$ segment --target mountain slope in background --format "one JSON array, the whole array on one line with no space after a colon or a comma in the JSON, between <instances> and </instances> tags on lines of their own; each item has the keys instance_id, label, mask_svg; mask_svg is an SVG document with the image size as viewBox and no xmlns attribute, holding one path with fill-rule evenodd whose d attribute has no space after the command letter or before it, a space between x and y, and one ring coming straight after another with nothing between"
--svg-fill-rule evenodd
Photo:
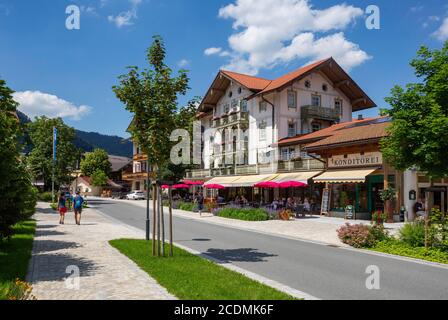
<instances>
[{"instance_id":1,"label":"mountain slope in background","mask_svg":"<svg viewBox=\"0 0 448 320\"><path fill-rule=\"evenodd\" d=\"M116 136L110 136L101 134L94 132L88 132L77 130L75 130L75 138L74 143L76 147L80 148L86 152L92 151L96 148L100 148L106 150L108 154L112 155L121 156L125 157L132 158L133 153L132 148L132 142L126 139ZM19 111L18 110L17 114L21 122L25 124L32 121L26 115Z\"/></svg>"}]
</instances>

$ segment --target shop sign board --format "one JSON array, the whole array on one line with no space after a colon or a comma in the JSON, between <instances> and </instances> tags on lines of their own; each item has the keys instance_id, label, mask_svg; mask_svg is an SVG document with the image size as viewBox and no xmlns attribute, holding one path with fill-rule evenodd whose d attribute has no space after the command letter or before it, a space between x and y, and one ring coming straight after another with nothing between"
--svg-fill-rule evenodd
<instances>
[{"instance_id":1,"label":"shop sign board","mask_svg":"<svg viewBox=\"0 0 448 320\"><path fill-rule=\"evenodd\" d=\"M323 191L322 196L321 211L321 215L326 214L328 214L330 210L330 189L326 188Z\"/></svg>"},{"instance_id":2,"label":"shop sign board","mask_svg":"<svg viewBox=\"0 0 448 320\"><path fill-rule=\"evenodd\" d=\"M367 152L363 154L357 153L359 154L337 155L333 156L328 159L328 168L342 168L357 167L361 167L379 165L383 165L382 152Z\"/></svg>"}]
</instances>

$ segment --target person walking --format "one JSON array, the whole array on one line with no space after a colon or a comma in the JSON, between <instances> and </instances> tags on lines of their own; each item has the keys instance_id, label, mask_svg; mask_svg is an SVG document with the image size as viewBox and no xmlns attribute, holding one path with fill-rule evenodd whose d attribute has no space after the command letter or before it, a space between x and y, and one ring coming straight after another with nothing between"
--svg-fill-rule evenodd
<instances>
[{"instance_id":1,"label":"person walking","mask_svg":"<svg viewBox=\"0 0 448 320\"><path fill-rule=\"evenodd\" d=\"M197 202L198 210L201 218L202 215L202 212L204 204L204 199L202 195L202 193L198 192L196 197L195 200L196 204Z\"/></svg>"},{"instance_id":2,"label":"person walking","mask_svg":"<svg viewBox=\"0 0 448 320\"><path fill-rule=\"evenodd\" d=\"M77 225L80 225L81 217L82 210L84 201L83 197L81 196L79 190L78 192L77 190L76 195L73 200L73 205L75 216L75 221Z\"/></svg>"},{"instance_id":3,"label":"person walking","mask_svg":"<svg viewBox=\"0 0 448 320\"><path fill-rule=\"evenodd\" d=\"M59 224L64 224L65 217L66 211L67 213L66 199L63 193L60 193L58 201L58 209L60 216Z\"/></svg>"}]
</instances>

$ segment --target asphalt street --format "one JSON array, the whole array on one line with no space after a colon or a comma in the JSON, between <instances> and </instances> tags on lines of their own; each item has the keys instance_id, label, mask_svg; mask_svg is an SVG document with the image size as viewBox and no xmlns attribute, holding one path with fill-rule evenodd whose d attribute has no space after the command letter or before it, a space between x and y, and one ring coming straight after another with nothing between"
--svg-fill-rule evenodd
<instances>
[{"instance_id":1,"label":"asphalt street","mask_svg":"<svg viewBox=\"0 0 448 320\"><path fill-rule=\"evenodd\" d=\"M174 241L185 246L278 282L321 299L439 299L448 299L448 268L446 268L352 250L274 236L217 225L182 217L174 216ZM145 228L145 209L129 203L106 200L90 200L89 204L105 214L131 226L141 229ZM378 267L380 289L367 289L366 280L370 274L365 272L370 266Z\"/></svg>"}]
</instances>

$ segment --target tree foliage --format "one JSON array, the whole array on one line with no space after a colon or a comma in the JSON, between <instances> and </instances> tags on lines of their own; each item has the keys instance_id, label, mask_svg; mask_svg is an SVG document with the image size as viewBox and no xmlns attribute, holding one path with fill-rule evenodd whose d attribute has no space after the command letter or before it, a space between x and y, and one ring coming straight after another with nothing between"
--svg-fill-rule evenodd
<instances>
[{"instance_id":1,"label":"tree foliage","mask_svg":"<svg viewBox=\"0 0 448 320\"><path fill-rule=\"evenodd\" d=\"M100 169L97 169L97 170L93 172L90 176L91 176L91 181L93 186L100 187L107 185L108 177L105 172Z\"/></svg>"},{"instance_id":2,"label":"tree foliage","mask_svg":"<svg viewBox=\"0 0 448 320\"><path fill-rule=\"evenodd\" d=\"M28 171L24 160L20 155L20 148L19 141L22 134L19 121L16 114L16 109L17 105L12 96L13 91L7 87L5 81L0 79L0 185L0 240L11 235L11 226L23 219L29 218L34 212L36 201L36 190L32 185L31 177Z\"/></svg>"},{"instance_id":3,"label":"tree foliage","mask_svg":"<svg viewBox=\"0 0 448 320\"><path fill-rule=\"evenodd\" d=\"M427 173L431 178L438 178L448 175L448 41L441 50L433 50L423 47L418 51L418 56L411 63L416 75L422 82L409 84L404 88L396 86L391 90L391 96L385 99L392 107L388 114L394 119L389 129L390 136L381 141L382 152L385 158L397 169L404 170L414 166Z\"/></svg>"},{"instance_id":4,"label":"tree foliage","mask_svg":"<svg viewBox=\"0 0 448 320\"><path fill-rule=\"evenodd\" d=\"M36 179L43 179L45 186L45 190L49 190L51 187L53 164L53 127L56 127L58 131L57 146L57 157L55 165L55 184L58 186L71 182L70 171L75 165L76 161L79 157L80 152L73 143L75 135L75 130L64 123L62 119L58 118L52 119L43 116L35 118L35 120L27 125L29 136L33 146L32 150L29 155L28 160L33 174Z\"/></svg>"},{"instance_id":5,"label":"tree foliage","mask_svg":"<svg viewBox=\"0 0 448 320\"><path fill-rule=\"evenodd\" d=\"M94 174L98 170L103 172L107 177L110 173L111 169L111 165L106 151L102 149L96 149L92 152L86 153L84 158L81 161L80 167L82 175L86 176L90 176Z\"/></svg>"},{"instance_id":6,"label":"tree foliage","mask_svg":"<svg viewBox=\"0 0 448 320\"><path fill-rule=\"evenodd\" d=\"M158 36L154 36L152 45L147 51L147 60L149 67L140 72L139 68L135 66L129 67L129 72L119 77L120 85L112 87L117 97L133 115L133 120L129 128L130 132L135 143L137 143L148 156L148 162L153 166L159 168L168 163L172 144L169 139L172 131L176 126L177 97L186 93L189 81L186 70L179 70L177 76L172 76L173 71L165 64L166 52L163 40Z\"/></svg>"}]
</instances>

